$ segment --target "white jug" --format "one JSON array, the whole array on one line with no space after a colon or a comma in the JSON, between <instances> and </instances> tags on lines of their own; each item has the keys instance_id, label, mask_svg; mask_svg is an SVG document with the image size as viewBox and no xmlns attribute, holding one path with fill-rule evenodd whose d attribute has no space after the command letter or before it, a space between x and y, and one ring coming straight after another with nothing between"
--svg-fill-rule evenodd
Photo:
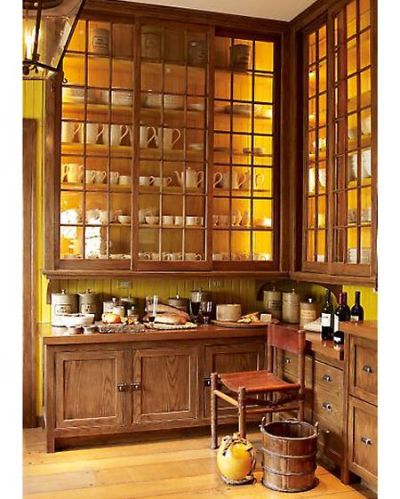
<instances>
[{"instance_id":1,"label":"white jug","mask_svg":"<svg viewBox=\"0 0 400 499\"><path fill-rule=\"evenodd\" d=\"M193 189L200 187L204 179L204 171L197 171L189 167L183 172L174 171L175 176L176 175L179 186L184 186L184 180L186 177L186 188Z\"/></svg>"}]
</instances>

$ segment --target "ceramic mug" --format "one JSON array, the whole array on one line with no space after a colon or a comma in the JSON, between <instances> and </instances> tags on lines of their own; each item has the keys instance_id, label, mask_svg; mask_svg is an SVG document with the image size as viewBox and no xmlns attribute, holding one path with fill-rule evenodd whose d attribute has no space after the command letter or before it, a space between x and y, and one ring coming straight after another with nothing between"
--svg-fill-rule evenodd
<instances>
[{"instance_id":1,"label":"ceramic mug","mask_svg":"<svg viewBox=\"0 0 400 499\"><path fill-rule=\"evenodd\" d=\"M87 123L86 126L86 143L89 144L96 144L101 136L103 135L104 130L104 126L103 124L99 131L99 125L96 123Z\"/></svg>"},{"instance_id":2,"label":"ceramic mug","mask_svg":"<svg viewBox=\"0 0 400 499\"><path fill-rule=\"evenodd\" d=\"M62 128L61 132L62 142L65 143L71 143L75 141L76 138L78 142L80 142L80 137L83 126L83 124L81 123L77 125L77 124L73 122L63 121L62 124Z\"/></svg>"},{"instance_id":3,"label":"ceramic mug","mask_svg":"<svg viewBox=\"0 0 400 499\"><path fill-rule=\"evenodd\" d=\"M199 225L198 221L199 217L195 216L186 216L185 220L185 224L188 226L192 226Z\"/></svg>"},{"instance_id":4,"label":"ceramic mug","mask_svg":"<svg viewBox=\"0 0 400 499\"><path fill-rule=\"evenodd\" d=\"M151 255L151 260L156 261L160 261L160 254L157 252L152 252Z\"/></svg>"},{"instance_id":5,"label":"ceramic mug","mask_svg":"<svg viewBox=\"0 0 400 499\"><path fill-rule=\"evenodd\" d=\"M96 175L96 171L94 170L86 170L85 173L85 183L88 184L93 184L95 183Z\"/></svg>"},{"instance_id":6,"label":"ceramic mug","mask_svg":"<svg viewBox=\"0 0 400 499\"><path fill-rule=\"evenodd\" d=\"M174 219L174 225L182 226L183 224L183 216L175 216Z\"/></svg>"},{"instance_id":7,"label":"ceramic mug","mask_svg":"<svg viewBox=\"0 0 400 499\"><path fill-rule=\"evenodd\" d=\"M120 175L119 178L119 184L122 185L130 185L131 183L131 176L129 175Z\"/></svg>"},{"instance_id":8,"label":"ceramic mug","mask_svg":"<svg viewBox=\"0 0 400 499\"><path fill-rule=\"evenodd\" d=\"M222 226L227 226L229 221L229 216L227 215L219 215L219 225Z\"/></svg>"},{"instance_id":9,"label":"ceramic mug","mask_svg":"<svg viewBox=\"0 0 400 499\"><path fill-rule=\"evenodd\" d=\"M131 138L131 128L126 125L112 124L111 127L111 138L110 136L111 141L111 145L115 146L119 146L125 137L129 135Z\"/></svg>"},{"instance_id":10,"label":"ceramic mug","mask_svg":"<svg viewBox=\"0 0 400 499\"><path fill-rule=\"evenodd\" d=\"M172 215L163 215L162 217L162 221L163 225L173 225L174 223L174 216Z\"/></svg>"},{"instance_id":11,"label":"ceramic mug","mask_svg":"<svg viewBox=\"0 0 400 499\"><path fill-rule=\"evenodd\" d=\"M107 174L105 171L99 170L95 170L94 173L94 183L99 184L103 184L106 178Z\"/></svg>"},{"instance_id":12,"label":"ceramic mug","mask_svg":"<svg viewBox=\"0 0 400 499\"><path fill-rule=\"evenodd\" d=\"M223 186L221 184L223 178L223 174L220 172L215 172L213 176L213 187L215 188Z\"/></svg>"},{"instance_id":13,"label":"ceramic mug","mask_svg":"<svg viewBox=\"0 0 400 499\"><path fill-rule=\"evenodd\" d=\"M62 175L62 181L65 182L65 181L69 183L81 183L83 180L83 165L82 165L75 163L71 163L69 164L65 164L61 167L63 168Z\"/></svg>"},{"instance_id":14,"label":"ceramic mug","mask_svg":"<svg viewBox=\"0 0 400 499\"><path fill-rule=\"evenodd\" d=\"M110 174L110 184L114 184L112 185L118 184L119 178L120 175L118 171L111 171Z\"/></svg>"},{"instance_id":15,"label":"ceramic mug","mask_svg":"<svg viewBox=\"0 0 400 499\"><path fill-rule=\"evenodd\" d=\"M177 261L181 260L181 253L177 252L163 252L162 255L162 260L167 261Z\"/></svg>"},{"instance_id":16,"label":"ceramic mug","mask_svg":"<svg viewBox=\"0 0 400 499\"><path fill-rule=\"evenodd\" d=\"M139 260L150 260L151 258L151 254L146 252L139 252L138 257L139 255Z\"/></svg>"},{"instance_id":17,"label":"ceramic mug","mask_svg":"<svg viewBox=\"0 0 400 499\"><path fill-rule=\"evenodd\" d=\"M151 176L150 179L151 185L158 187L162 186L165 187L170 185L172 181L172 178L170 177L157 177Z\"/></svg>"},{"instance_id":18,"label":"ceramic mug","mask_svg":"<svg viewBox=\"0 0 400 499\"><path fill-rule=\"evenodd\" d=\"M173 149L174 145L178 142L182 135L180 130L176 128L166 128L158 127L158 133L155 137L156 144L157 148L161 147L161 138L162 140L164 150L169 150ZM173 137L174 133L176 134L175 140Z\"/></svg>"},{"instance_id":19,"label":"ceramic mug","mask_svg":"<svg viewBox=\"0 0 400 499\"><path fill-rule=\"evenodd\" d=\"M157 132L155 127L149 126L141 126L140 129L140 147L143 148L147 148L149 144L152 140L156 138ZM149 135L149 131L151 132L150 137Z\"/></svg>"},{"instance_id":20,"label":"ceramic mug","mask_svg":"<svg viewBox=\"0 0 400 499\"><path fill-rule=\"evenodd\" d=\"M151 184L151 177L149 176L139 176L139 186L150 186Z\"/></svg>"},{"instance_id":21,"label":"ceramic mug","mask_svg":"<svg viewBox=\"0 0 400 499\"><path fill-rule=\"evenodd\" d=\"M192 252L194 253L185 253L185 260L192 261L198 261L202 259L202 258L201 254Z\"/></svg>"}]
</instances>

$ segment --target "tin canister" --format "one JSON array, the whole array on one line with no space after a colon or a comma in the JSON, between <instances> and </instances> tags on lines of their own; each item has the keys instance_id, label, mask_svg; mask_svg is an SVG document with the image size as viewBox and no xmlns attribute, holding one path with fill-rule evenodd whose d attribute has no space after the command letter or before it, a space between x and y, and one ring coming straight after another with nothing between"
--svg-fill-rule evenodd
<instances>
[{"instance_id":1,"label":"tin canister","mask_svg":"<svg viewBox=\"0 0 400 499\"><path fill-rule=\"evenodd\" d=\"M282 319L284 322L297 324L299 321L299 317L300 297L293 288L292 292L286 293L288 292L282 294Z\"/></svg>"},{"instance_id":2,"label":"tin canister","mask_svg":"<svg viewBox=\"0 0 400 499\"><path fill-rule=\"evenodd\" d=\"M176 308L188 313L189 311L189 299L187 298L182 298L178 295L174 296L176 297L172 297L168 298L167 303L169 305Z\"/></svg>"},{"instance_id":3,"label":"tin canister","mask_svg":"<svg viewBox=\"0 0 400 499\"><path fill-rule=\"evenodd\" d=\"M305 327L303 326L307 324L316 320L319 316L317 303L311 298L308 298L307 302L300 302L300 327Z\"/></svg>"},{"instance_id":4,"label":"tin canister","mask_svg":"<svg viewBox=\"0 0 400 499\"><path fill-rule=\"evenodd\" d=\"M97 293L93 293L89 288L84 292L78 293L79 297L79 313L95 313L95 320L101 320L101 314L99 296Z\"/></svg>"},{"instance_id":5,"label":"tin canister","mask_svg":"<svg viewBox=\"0 0 400 499\"><path fill-rule=\"evenodd\" d=\"M264 306L265 311L271 314L273 318L280 320L282 313L282 294L280 291L272 290L264 290L263 296L263 300Z\"/></svg>"},{"instance_id":6,"label":"tin canister","mask_svg":"<svg viewBox=\"0 0 400 499\"><path fill-rule=\"evenodd\" d=\"M51 322L53 326L65 326L61 315L65 314L78 313L77 294L67 294L63 288L60 293L52 293L51 298Z\"/></svg>"}]
</instances>

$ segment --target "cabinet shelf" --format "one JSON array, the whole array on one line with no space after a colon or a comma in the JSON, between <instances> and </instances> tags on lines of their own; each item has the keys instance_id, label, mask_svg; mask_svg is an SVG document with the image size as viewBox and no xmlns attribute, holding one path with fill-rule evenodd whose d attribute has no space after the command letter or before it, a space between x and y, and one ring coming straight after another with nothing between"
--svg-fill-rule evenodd
<instances>
[{"instance_id":1,"label":"cabinet shelf","mask_svg":"<svg viewBox=\"0 0 400 499\"><path fill-rule=\"evenodd\" d=\"M119 193L119 192L126 193L130 193L132 188L128 185L112 184L111 185L107 184L92 184L74 183L62 182L61 185L61 190L66 191L80 191L97 192L101 193L104 192Z\"/></svg>"},{"instance_id":2,"label":"cabinet shelf","mask_svg":"<svg viewBox=\"0 0 400 499\"><path fill-rule=\"evenodd\" d=\"M109 154L112 156L129 158L133 156L133 151L131 146L110 146L103 144L86 144L86 155L101 156L106 156ZM62 154L66 154L78 156L82 156L84 152L84 144L80 143L66 143L65 141L62 145Z\"/></svg>"}]
</instances>

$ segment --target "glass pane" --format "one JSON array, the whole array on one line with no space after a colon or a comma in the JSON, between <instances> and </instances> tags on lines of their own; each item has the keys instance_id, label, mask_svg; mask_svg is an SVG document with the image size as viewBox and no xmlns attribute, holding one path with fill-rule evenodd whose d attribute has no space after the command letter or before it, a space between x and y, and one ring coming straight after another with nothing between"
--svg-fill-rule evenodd
<instances>
[{"instance_id":1,"label":"glass pane","mask_svg":"<svg viewBox=\"0 0 400 499\"><path fill-rule=\"evenodd\" d=\"M273 71L274 65L274 44L271 42L267 42L255 41L255 69L262 71Z\"/></svg>"},{"instance_id":2,"label":"glass pane","mask_svg":"<svg viewBox=\"0 0 400 499\"><path fill-rule=\"evenodd\" d=\"M61 259L72 259L83 258L83 228L79 227L69 226L71 227L61 226L60 229L60 255Z\"/></svg>"},{"instance_id":3,"label":"glass pane","mask_svg":"<svg viewBox=\"0 0 400 499\"><path fill-rule=\"evenodd\" d=\"M83 210L83 193L69 192L61 191L60 204L60 223L63 225L77 225L83 222L82 218Z\"/></svg>"},{"instance_id":4,"label":"glass pane","mask_svg":"<svg viewBox=\"0 0 400 499\"><path fill-rule=\"evenodd\" d=\"M164 67L164 92L167 93L183 94L186 90L186 71L184 66L169 65L167 63Z\"/></svg>"},{"instance_id":5,"label":"glass pane","mask_svg":"<svg viewBox=\"0 0 400 499\"><path fill-rule=\"evenodd\" d=\"M361 190L361 222L364 223L371 223L372 219L372 208L371 206L372 202L371 193L371 189L370 187L366 187L362 189Z\"/></svg>"},{"instance_id":6,"label":"glass pane","mask_svg":"<svg viewBox=\"0 0 400 499\"><path fill-rule=\"evenodd\" d=\"M253 201L253 227L262 228L272 228L272 201L268 200L263 200L257 199Z\"/></svg>"},{"instance_id":7,"label":"glass pane","mask_svg":"<svg viewBox=\"0 0 400 499\"><path fill-rule=\"evenodd\" d=\"M273 77L266 75L258 75L256 74L254 78L254 100L258 102L273 102Z\"/></svg>"},{"instance_id":8,"label":"glass pane","mask_svg":"<svg viewBox=\"0 0 400 499\"><path fill-rule=\"evenodd\" d=\"M371 229L368 227L362 227L361 230L361 248L360 263L364 264L368 264L370 263L371 255Z\"/></svg>"},{"instance_id":9,"label":"glass pane","mask_svg":"<svg viewBox=\"0 0 400 499\"><path fill-rule=\"evenodd\" d=\"M76 25L69 43L68 46L68 51L75 51L84 52L85 50L86 23L85 21L79 20Z\"/></svg>"},{"instance_id":10,"label":"glass pane","mask_svg":"<svg viewBox=\"0 0 400 499\"><path fill-rule=\"evenodd\" d=\"M325 260L326 246L326 237L325 230L318 230L316 234L317 238L317 261L320 262L324 262Z\"/></svg>"},{"instance_id":11,"label":"glass pane","mask_svg":"<svg viewBox=\"0 0 400 499\"><path fill-rule=\"evenodd\" d=\"M361 73L361 107L365 107L371 104L371 72L370 70L366 70Z\"/></svg>"},{"instance_id":12,"label":"glass pane","mask_svg":"<svg viewBox=\"0 0 400 499\"><path fill-rule=\"evenodd\" d=\"M154 92L161 92L162 88L162 67L159 63L146 62L142 62L141 67L141 89Z\"/></svg>"},{"instance_id":13,"label":"glass pane","mask_svg":"<svg viewBox=\"0 0 400 499\"><path fill-rule=\"evenodd\" d=\"M125 60L113 59L112 64L112 86L116 88L133 89L133 63L129 61Z\"/></svg>"},{"instance_id":14,"label":"glass pane","mask_svg":"<svg viewBox=\"0 0 400 499\"><path fill-rule=\"evenodd\" d=\"M131 243L130 239L131 231L130 226L119 226L115 225L110 228L110 243L109 241L110 248L109 252L110 254L110 258L119 260L130 259L131 249Z\"/></svg>"},{"instance_id":15,"label":"glass pane","mask_svg":"<svg viewBox=\"0 0 400 499\"><path fill-rule=\"evenodd\" d=\"M237 73L233 75L233 99L235 100L252 101L252 74L243 74Z\"/></svg>"},{"instance_id":16,"label":"glass pane","mask_svg":"<svg viewBox=\"0 0 400 499\"><path fill-rule=\"evenodd\" d=\"M308 63L311 64L316 62L316 33L314 32L308 36L308 44L309 50L308 59Z\"/></svg>"},{"instance_id":17,"label":"glass pane","mask_svg":"<svg viewBox=\"0 0 400 499\"><path fill-rule=\"evenodd\" d=\"M319 96L318 101L319 108L318 110L319 118L318 122L320 127L326 125L327 121L327 94L323 94Z\"/></svg>"},{"instance_id":18,"label":"glass pane","mask_svg":"<svg viewBox=\"0 0 400 499\"><path fill-rule=\"evenodd\" d=\"M356 31L356 3L357 2L353 1L351 3L347 4L346 8L347 28L347 38L351 37L351 36L355 35Z\"/></svg>"},{"instance_id":19,"label":"glass pane","mask_svg":"<svg viewBox=\"0 0 400 499\"><path fill-rule=\"evenodd\" d=\"M326 27L325 25L320 28L318 33L319 47L318 46L319 54L319 59L323 59L326 55L326 47L327 43L326 36Z\"/></svg>"},{"instance_id":20,"label":"glass pane","mask_svg":"<svg viewBox=\"0 0 400 499\"><path fill-rule=\"evenodd\" d=\"M363 149L361 152L361 171L362 177L363 179L367 179L371 177L372 169L371 154L371 150L372 149L368 148L367 149Z\"/></svg>"},{"instance_id":21,"label":"glass pane","mask_svg":"<svg viewBox=\"0 0 400 499\"><path fill-rule=\"evenodd\" d=\"M352 74L357 71L357 40L355 39L351 39L351 40L347 42L347 73L348 75Z\"/></svg>"},{"instance_id":22,"label":"glass pane","mask_svg":"<svg viewBox=\"0 0 400 499\"><path fill-rule=\"evenodd\" d=\"M72 54L65 54L63 61L63 65L64 77L66 81L69 85L85 85L85 60L84 56ZM76 99L80 99L80 94L76 94Z\"/></svg>"},{"instance_id":23,"label":"glass pane","mask_svg":"<svg viewBox=\"0 0 400 499\"><path fill-rule=\"evenodd\" d=\"M139 229L139 252L138 257L140 261L160 261L159 240L159 230L150 228L143 229Z\"/></svg>"},{"instance_id":24,"label":"glass pane","mask_svg":"<svg viewBox=\"0 0 400 499\"><path fill-rule=\"evenodd\" d=\"M141 33L141 55L142 59L157 61L161 60L162 33L161 30L163 29L159 26L142 26Z\"/></svg>"},{"instance_id":25,"label":"glass pane","mask_svg":"<svg viewBox=\"0 0 400 499\"><path fill-rule=\"evenodd\" d=\"M89 21L88 46L89 52L94 54L101 55L108 55L110 51L110 27L109 23L106 23Z\"/></svg>"},{"instance_id":26,"label":"glass pane","mask_svg":"<svg viewBox=\"0 0 400 499\"><path fill-rule=\"evenodd\" d=\"M207 95L206 74L204 70L205 69L193 67L188 67L187 72L187 91L188 95L196 95L203 96Z\"/></svg>"},{"instance_id":27,"label":"glass pane","mask_svg":"<svg viewBox=\"0 0 400 499\"><path fill-rule=\"evenodd\" d=\"M205 259L204 244L205 239L203 230L196 230L196 236L194 237L190 231L186 229L185 234L185 252L184 256L185 261L200 261Z\"/></svg>"},{"instance_id":28,"label":"glass pane","mask_svg":"<svg viewBox=\"0 0 400 499\"><path fill-rule=\"evenodd\" d=\"M226 37L215 37L215 66L218 68L229 68L229 57L230 51L231 39Z\"/></svg>"},{"instance_id":29,"label":"glass pane","mask_svg":"<svg viewBox=\"0 0 400 499\"><path fill-rule=\"evenodd\" d=\"M347 81L347 100L348 98L347 110L348 112L352 112L356 110L357 108L357 76L356 76L349 78Z\"/></svg>"},{"instance_id":30,"label":"glass pane","mask_svg":"<svg viewBox=\"0 0 400 499\"><path fill-rule=\"evenodd\" d=\"M164 29L164 60L167 62L173 62L177 64L184 64L185 60L185 34L183 30Z\"/></svg>"},{"instance_id":31,"label":"glass pane","mask_svg":"<svg viewBox=\"0 0 400 499\"><path fill-rule=\"evenodd\" d=\"M233 231L231 235L231 260L250 260L250 255L251 232L249 231Z\"/></svg>"},{"instance_id":32,"label":"glass pane","mask_svg":"<svg viewBox=\"0 0 400 499\"><path fill-rule=\"evenodd\" d=\"M128 25L120 24L112 24L112 53L113 57L133 59L133 48L134 44L133 35L133 31L132 26Z\"/></svg>"},{"instance_id":33,"label":"glass pane","mask_svg":"<svg viewBox=\"0 0 400 499\"><path fill-rule=\"evenodd\" d=\"M107 88L110 83L110 59L97 56L93 57L88 57L88 85L94 87L100 87Z\"/></svg>"},{"instance_id":34,"label":"glass pane","mask_svg":"<svg viewBox=\"0 0 400 499\"><path fill-rule=\"evenodd\" d=\"M369 26L370 26L370 0L361 0L359 1L360 21L360 30L362 30Z\"/></svg>"},{"instance_id":35,"label":"glass pane","mask_svg":"<svg viewBox=\"0 0 400 499\"><path fill-rule=\"evenodd\" d=\"M367 66L371 65L370 42L370 30L368 30L360 35L360 69L362 69Z\"/></svg>"},{"instance_id":36,"label":"glass pane","mask_svg":"<svg viewBox=\"0 0 400 499\"><path fill-rule=\"evenodd\" d=\"M85 227L85 258L90 259L107 258L107 229L104 227Z\"/></svg>"},{"instance_id":37,"label":"glass pane","mask_svg":"<svg viewBox=\"0 0 400 499\"><path fill-rule=\"evenodd\" d=\"M319 63L318 84L319 88L319 92L325 92L327 88L327 65L326 61Z\"/></svg>"},{"instance_id":38,"label":"glass pane","mask_svg":"<svg viewBox=\"0 0 400 499\"><path fill-rule=\"evenodd\" d=\"M224 71L220 71L216 70L215 73L215 97L221 99L231 99L231 77L230 73Z\"/></svg>"},{"instance_id":39,"label":"glass pane","mask_svg":"<svg viewBox=\"0 0 400 499\"><path fill-rule=\"evenodd\" d=\"M272 233L268 231L255 231L252 233L253 237L253 260L258 261L268 261L272 260L273 253L272 240Z\"/></svg>"},{"instance_id":40,"label":"glass pane","mask_svg":"<svg viewBox=\"0 0 400 499\"><path fill-rule=\"evenodd\" d=\"M229 248L230 240L230 233L227 231L213 230L213 253L212 257L213 261L225 261L230 259L230 252Z\"/></svg>"},{"instance_id":41,"label":"glass pane","mask_svg":"<svg viewBox=\"0 0 400 499\"><path fill-rule=\"evenodd\" d=\"M246 71L253 68L253 42L248 40L235 39L230 49L230 66L234 72L239 71Z\"/></svg>"},{"instance_id":42,"label":"glass pane","mask_svg":"<svg viewBox=\"0 0 400 499\"><path fill-rule=\"evenodd\" d=\"M308 197L307 202L307 227L310 228L315 228L315 212L316 212L315 208L316 200L315 196L311 197Z\"/></svg>"},{"instance_id":43,"label":"glass pane","mask_svg":"<svg viewBox=\"0 0 400 499\"><path fill-rule=\"evenodd\" d=\"M315 261L314 254L314 245L315 235L314 231L308 231L307 240L307 261L311 262Z\"/></svg>"},{"instance_id":44,"label":"glass pane","mask_svg":"<svg viewBox=\"0 0 400 499\"><path fill-rule=\"evenodd\" d=\"M351 228L347 229L347 263L353 264L357 264L358 257L357 244L357 236L358 230L355 228Z\"/></svg>"},{"instance_id":45,"label":"glass pane","mask_svg":"<svg viewBox=\"0 0 400 499\"><path fill-rule=\"evenodd\" d=\"M162 256L162 260L173 261L177 261L182 260L182 247L183 231L179 229L165 229L165 227L162 231L161 245Z\"/></svg>"}]
</instances>

